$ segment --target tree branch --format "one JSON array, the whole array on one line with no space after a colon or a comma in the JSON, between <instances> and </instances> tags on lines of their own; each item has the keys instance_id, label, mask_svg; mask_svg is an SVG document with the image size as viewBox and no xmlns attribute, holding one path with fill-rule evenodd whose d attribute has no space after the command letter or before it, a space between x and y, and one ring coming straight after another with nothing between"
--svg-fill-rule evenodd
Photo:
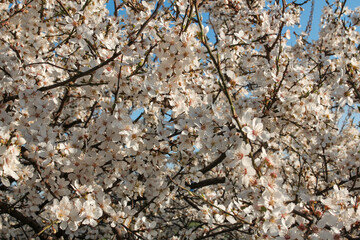
<instances>
[{"instance_id":1,"label":"tree branch","mask_svg":"<svg viewBox=\"0 0 360 240\"><path fill-rule=\"evenodd\" d=\"M29 226L37 233L41 231L42 229L42 227L33 219L24 215L20 212L18 211L10 205L6 203L2 202L0 202L0 214L2 214L6 213L15 218L20 222ZM44 240L47 239L47 236L43 235L42 237L40 234L39 238Z\"/></svg>"},{"instance_id":2,"label":"tree branch","mask_svg":"<svg viewBox=\"0 0 360 240\"><path fill-rule=\"evenodd\" d=\"M213 168L219 164L226 158L226 154L224 153L221 154L221 155L207 166L206 166L202 169L199 171L202 172L204 174L209 171Z\"/></svg>"},{"instance_id":3,"label":"tree branch","mask_svg":"<svg viewBox=\"0 0 360 240\"><path fill-rule=\"evenodd\" d=\"M212 185L215 185L221 183L225 183L226 179L225 177L217 177L219 178L214 178L208 179L201 181L200 181L196 183L186 184L186 185L192 189L195 189L204 187Z\"/></svg>"}]
</instances>

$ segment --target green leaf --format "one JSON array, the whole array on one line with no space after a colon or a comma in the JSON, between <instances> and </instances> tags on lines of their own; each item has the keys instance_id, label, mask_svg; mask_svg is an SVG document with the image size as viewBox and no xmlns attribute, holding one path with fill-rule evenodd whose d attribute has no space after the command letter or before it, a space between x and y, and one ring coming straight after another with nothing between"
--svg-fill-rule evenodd
<instances>
[{"instance_id":1,"label":"green leaf","mask_svg":"<svg viewBox=\"0 0 360 240\"><path fill-rule=\"evenodd\" d=\"M268 209L264 206L261 207L261 212L266 212L267 210Z\"/></svg>"}]
</instances>

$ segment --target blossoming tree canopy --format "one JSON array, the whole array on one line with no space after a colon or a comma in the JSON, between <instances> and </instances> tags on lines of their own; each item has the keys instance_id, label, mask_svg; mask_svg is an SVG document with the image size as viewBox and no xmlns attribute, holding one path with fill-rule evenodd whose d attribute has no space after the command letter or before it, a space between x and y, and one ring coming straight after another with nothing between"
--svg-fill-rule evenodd
<instances>
[{"instance_id":1,"label":"blossoming tree canopy","mask_svg":"<svg viewBox=\"0 0 360 240\"><path fill-rule=\"evenodd\" d=\"M360 58L359 42L360 8L351 11L346 5L346 0L328 1L322 12L321 27L317 41L308 39L308 31L292 34L309 0L140 0L114 1L114 12L109 13L105 0L25 0L21 1L0 1L0 235L6 239L115 239L356 239L360 238L359 189L360 145L359 132L352 121L339 121L344 114L358 111L357 104L360 100Z\"/></svg>"}]
</instances>

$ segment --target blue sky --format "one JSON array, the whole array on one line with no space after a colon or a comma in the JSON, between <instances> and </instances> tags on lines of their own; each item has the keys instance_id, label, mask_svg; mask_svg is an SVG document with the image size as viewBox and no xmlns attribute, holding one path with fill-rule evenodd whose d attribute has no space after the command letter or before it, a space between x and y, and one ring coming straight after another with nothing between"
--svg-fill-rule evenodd
<instances>
[{"instance_id":1,"label":"blue sky","mask_svg":"<svg viewBox=\"0 0 360 240\"><path fill-rule=\"evenodd\" d=\"M317 33L319 32L320 28L320 20L323 7L327 5L326 4L325 0L315 0L314 11L312 27L312 30L310 34L309 39L317 39ZM305 5L304 6L304 12L302 13L301 24L301 30L305 30L309 18L311 7L311 1ZM356 7L360 7L360 0L347 0L346 5L348 7L351 9L355 9Z\"/></svg>"},{"instance_id":2,"label":"blue sky","mask_svg":"<svg viewBox=\"0 0 360 240\"><path fill-rule=\"evenodd\" d=\"M319 23L320 24L321 13L323 8L326 4L325 0L315 0L314 11L312 26L312 30L309 37L309 40L313 40L317 39L318 33L320 29ZM296 27L297 28L292 28L291 31L295 30L298 34L301 30L305 30L306 27L308 22L311 8L311 2L313 1L309 1L309 3L308 3L303 6L304 10L302 14L301 20L301 24L300 29ZM360 0L347 0L345 5L351 9L355 9L356 7L360 7ZM110 1L106 4L110 12L112 15L114 11L114 7L113 0L108 0Z\"/></svg>"}]
</instances>

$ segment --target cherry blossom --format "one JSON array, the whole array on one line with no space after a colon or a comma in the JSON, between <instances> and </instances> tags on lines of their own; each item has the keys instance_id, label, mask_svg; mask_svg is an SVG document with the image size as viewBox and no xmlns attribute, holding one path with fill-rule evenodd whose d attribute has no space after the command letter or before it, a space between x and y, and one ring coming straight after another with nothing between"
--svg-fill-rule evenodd
<instances>
[{"instance_id":1,"label":"cherry blossom","mask_svg":"<svg viewBox=\"0 0 360 240\"><path fill-rule=\"evenodd\" d=\"M269 134L265 131L263 131L263 124L262 124L260 119L258 118L254 118L251 123L251 124L244 127L243 130L247 133L247 137L251 140L254 141L258 138L263 141L267 141L269 138Z\"/></svg>"},{"instance_id":2,"label":"cherry blossom","mask_svg":"<svg viewBox=\"0 0 360 240\"><path fill-rule=\"evenodd\" d=\"M144 1L100 0L94 1L22 0L0 2L0 234L3 239L295 239L356 239L360 237L359 197L360 143L358 118L360 97L360 46L360 8L351 9L345 0L328 0L322 10L320 28L315 39L309 37L312 23L311 1L229 0L196 1L192 0L154 0ZM304 22L309 15L307 27L298 25Z\"/></svg>"}]
</instances>

